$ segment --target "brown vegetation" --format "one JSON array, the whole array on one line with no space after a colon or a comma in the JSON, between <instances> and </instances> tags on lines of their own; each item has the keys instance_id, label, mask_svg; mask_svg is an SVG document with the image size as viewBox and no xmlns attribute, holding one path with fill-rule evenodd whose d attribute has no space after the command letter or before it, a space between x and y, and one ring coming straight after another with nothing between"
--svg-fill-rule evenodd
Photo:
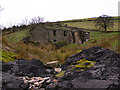
<instances>
[{"instance_id":1,"label":"brown vegetation","mask_svg":"<svg viewBox=\"0 0 120 90\"><path fill-rule=\"evenodd\" d=\"M37 46L31 43L26 44L21 41L15 44L10 43L7 39L8 38L4 37L2 39L4 49L3 47L4 50L5 47L9 47L12 53L13 51L17 56L18 54L18 58L24 58L29 60L33 58L38 59L39 59L43 62L45 63L49 61L52 61L57 60L61 62L59 63L63 63L66 59L72 55L77 53L81 51L82 49L86 49L94 46L99 46L103 48L108 48L114 51L119 52L120 52L118 45L119 44L114 45L114 47L112 46L112 42L110 41L112 41L116 42L120 36L112 36L114 37L109 37L109 40L108 37L101 38L98 43L97 40L91 40L87 42L86 42L82 45L70 44L72 45L67 45L58 49L57 50L55 46L50 44L43 46L44 45L39 45Z\"/></svg>"}]
</instances>

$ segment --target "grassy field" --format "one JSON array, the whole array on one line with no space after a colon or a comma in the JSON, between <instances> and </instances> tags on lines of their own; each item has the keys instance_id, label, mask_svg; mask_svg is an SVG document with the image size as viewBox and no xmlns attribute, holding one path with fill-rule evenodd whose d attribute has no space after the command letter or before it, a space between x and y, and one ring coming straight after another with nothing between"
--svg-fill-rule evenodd
<instances>
[{"instance_id":1,"label":"grassy field","mask_svg":"<svg viewBox=\"0 0 120 90\"><path fill-rule=\"evenodd\" d=\"M68 22L64 23L64 25L67 24L67 26L75 27L89 29L94 30L98 29L95 27L95 25L94 21L85 21L83 22ZM109 31L118 31L118 21L114 20L114 27L113 28L108 30Z\"/></svg>"},{"instance_id":2,"label":"grassy field","mask_svg":"<svg viewBox=\"0 0 120 90\"><path fill-rule=\"evenodd\" d=\"M16 43L23 39L25 37L29 35L28 31L30 30L20 30L22 31L18 31L7 35L8 39L8 41L9 39L11 43Z\"/></svg>"},{"instance_id":3,"label":"grassy field","mask_svg":"<svg viewBox=\"0 0 120 90\"><path fill-rule=\"evenodd\" d=\"M107 33L94 31L89 31L90 33L90 39L98 39L96 40L103 38L108 38L109 39L111 37L118 36L119 34L120 33L116 32Z\"/></svg>"},{"instance_id":4,"label":"grassy field","mask_svg":"<svg viewBox=\"0 0 120 90\"><path fill-rule=\"evenodd\" d=\"M85 47L86 49L86 47L95 46L99 46L104 48L108 48L112 50L112 51L116 51L116 52L120 53L120 46L119 48L120 40L120 36L119 35L120 33L115 32L109 33L100 32L90 31L90 38L91 40L81 45L81 47Z\"/></svg>"}]
</instances>

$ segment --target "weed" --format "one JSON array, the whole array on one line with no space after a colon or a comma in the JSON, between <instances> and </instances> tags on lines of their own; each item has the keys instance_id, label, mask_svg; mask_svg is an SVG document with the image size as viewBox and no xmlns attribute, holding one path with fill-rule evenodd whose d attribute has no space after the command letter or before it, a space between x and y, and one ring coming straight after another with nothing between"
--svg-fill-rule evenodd
<instances>
[{"instance_id":1,"label":"weed","mask_svg":"<svg viewBox=\"0 0 120 90\"><path fill-rule=\"evenodd\" d=\"M58 77L63 77L65 72L66 71L62 71L60 72L54 76Z\"/></svg>"}]
</instances>

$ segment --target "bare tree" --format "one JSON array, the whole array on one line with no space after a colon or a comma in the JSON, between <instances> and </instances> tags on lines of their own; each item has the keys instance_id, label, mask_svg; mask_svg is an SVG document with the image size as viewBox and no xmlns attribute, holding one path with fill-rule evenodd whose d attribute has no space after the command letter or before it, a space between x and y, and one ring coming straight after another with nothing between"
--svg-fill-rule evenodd
<instances>
[{"instance_id":1,"label":"bare tree","mask_svg":"<svg viewBox=\"0 0 120 90\"><path fill-rule=\"evenodd\" d=\"M4 27L3 25L0 25L0 26L1 31Z\"/></svg>"},{"instance_id":2,"label":"bare tree","mask_svg":"<svg viewBox=\"0 0 120 90\"><path fill-rule=\"evenodd\" d=\"M113 18L106 15L101 15L103 16L99 16L95 21L96 22L94 22L96 27L100 30L102 29L103 30L106 32L108 28L109 29L113 28L114 24L113 22Z\"/></svg>"},{"instance_id":3,"label":"bare tree","mask_svg":"<svg viewBox=\"0 0 120 90\"><path fill-rule=\"evenodd\" d=\"M0 13L3 9L0 5Z\"/></svg>"},{"instance_id":4,"label":"bare tree","mask_svg":"<svg viewBox=\"0 0 120 90\"><path fill-rule=\"evenodd\" d=\"M32 24L36 24L40 23L44 21L44 18L42 18L38 16L39 17L36 17L32 18L30 22L28 23Z\"/></svg>"},{"instance_id":5,"label":"bare tree","mask_svg":"<svg viewBox=\"0 0 120 90\"><path fill-rule=\"evenodd\" d=\"M29 23L28 19L26 18L24 18L23 23L23 25L28 25Z\"/></svg>"},{"instance_id":6,"label":"bare tree","mask_svg":"<svg viewBox=\"0 0 120 90\"><path fill-rule=\"evenodd\" d=\"M37 22L40 23L44 21L44 18L42 18L38 16L37 18Z\"/></svg>"}]
</instances>

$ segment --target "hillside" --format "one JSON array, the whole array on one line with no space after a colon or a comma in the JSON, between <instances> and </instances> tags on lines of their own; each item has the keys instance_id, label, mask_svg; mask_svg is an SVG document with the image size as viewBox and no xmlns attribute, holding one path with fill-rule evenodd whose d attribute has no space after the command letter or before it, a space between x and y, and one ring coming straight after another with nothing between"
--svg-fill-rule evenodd
<instances>
[{"instance_id":1,"label":"hillside","mask_svg":"<svg viewBox=\"0 0 120 90\"><path fill-rule=\"evenodd\" d=\"M120 39L119 32L109 32L109 33L94 31L89 31L90 33L90 38L91 40L80 45L75 44L65 45L61 43L59 43L59 46L61 46L58 50L55 46L55 45L50 44L43 46L44 45L39 45L37 46L32 43L27 44L23 43L22 39L28 36L29 36L29 30L31 30L31 26L27 27L29 28L22 28L14 32L4 35L2 39L3 39L3 49L6 51L6 48L9 48L9 51L6 52L10 52L11 52L18 56L17 57L17 58L21 58L30 59L34 58L39 59L45 63L49 61L57 60L61 62L59 63L62 63L70 56L81 51L82 49L86 49L91 47L94 46L98 46L104 48L109 48L109 49L118 53L120 53L120 49L119 45ZM81 28L81 26L82 26L89 29L93 29L93 26L91 25L94 25L93 21L74 22L73 22L69 21L68 23L67 21L68 26L71 25L75 27L76 26ZM60 22L56 22L52 23L53 25L47 25L46 23L45 27L47 28L54 29L69 29L64 27L65 23L66 25L66 21L60 24ZM117 31L117 21L114 21L116 25L114 26L114 30L110 30L113 31ZM90 20L92 19L88 19L86 20ZM57 24L59 25L55 25L53 24ZM94 18L93 19L94 21Z\"/></svg>"},{"instance_id":2,"label":"hillside","mask_svg":"<svg viewBox=\"0 0 120 90\"><path fill-rule=\"evenodd\" d=\"M8 39L9 39L11 43L16 43L23 39L24 38L28 36L29 36L29 29L24 29L26 30L21 30L10 34L6 35Z\"/></svg>"},{"instance_id":3,"label":"hillside","mask_svg":"<svg viewBox=\"0 0 120 90\"><path fill-rule=\"evenodd\" d=\"M90 21L95 21L97 17L93 17L91 18L78 19L74 19L70 20L60 21L58 22L64 22L62 23L67 22L77 22ZM116 16L112 18L114 19L112 20L120 20L120 17Z\"/></svg>"},{"instance_id":4,"label":"hillside","mask_svg":"<svg viewBox=\"0 0 120 90\"><path fill-rule=\"evenodd\" d=\"M81 19L69 20L58 22L68 26L72 27L76 27L81 28L93 30L97 30L96 26L95 28L95 24L94 21L96 20L96 16L95 18L91 18ZM118 20L120 20L120 17L113 17L114 27L113 28L108 30L109 31L118 31Z\"/></svg>"},{"instance_id":5,"label":"hillside","mask_svg":"<svg viewBox=\"0 0 120 90\"><path fill-rule=\"evenodd\" d=\"M119 37L120 32L114 32L117 31L117 22L115 19L116 24L113 29L108 31L113 31L111 32L105 32L95 31L94 27L91 25L94 25L93 21L71 22L56 22L49 24L45 24L42 28L53 29L62 29L64 30L75 29L75 27L82 28L86 28L86 32L87 31L90 32L90 40L85 42L81 45L77 44L69 44L67 45L64 43L49 44L43 45L32 42L30 42L26 43L22 40L27 38L31 35L29 31L30 31L37 25L32 26L28 26L12 28L6 31L4 31L2 38L0 37L0 41L2 39L2 47L0 50L0 54L2 57L1 56L0 60L2 64L2 73L3 77L2 84L2 88L6 90L7 88L26 89L36 90L43 89L49 90L51 88L56 90L67 89L77 90L80 88L106 88L109 90L120 87L119 82L119 74L118 70L120 61L120 46L119 48L120 40L120 35ZM57 62L58 63L53 63L53 62ZM66 27L69 26L71 27Z\"/></svg>"},{"instance_id":6,"label":"hillside","mask_svg":"<svg viewBox=\"0 0 120 90\"><path fill-rule=\"evenodd\" d=\"M94 24L94 21L88 21L80 22L76 21L78 22L65 22L64 25L68 24L67 25L67 26L74 27L82 28L86 29L95 30L97 29ZM114 19L114 27L113 28L108 30L109 31L118 31L118 21L115 21Z\"/></svg>"}]
</instances>

